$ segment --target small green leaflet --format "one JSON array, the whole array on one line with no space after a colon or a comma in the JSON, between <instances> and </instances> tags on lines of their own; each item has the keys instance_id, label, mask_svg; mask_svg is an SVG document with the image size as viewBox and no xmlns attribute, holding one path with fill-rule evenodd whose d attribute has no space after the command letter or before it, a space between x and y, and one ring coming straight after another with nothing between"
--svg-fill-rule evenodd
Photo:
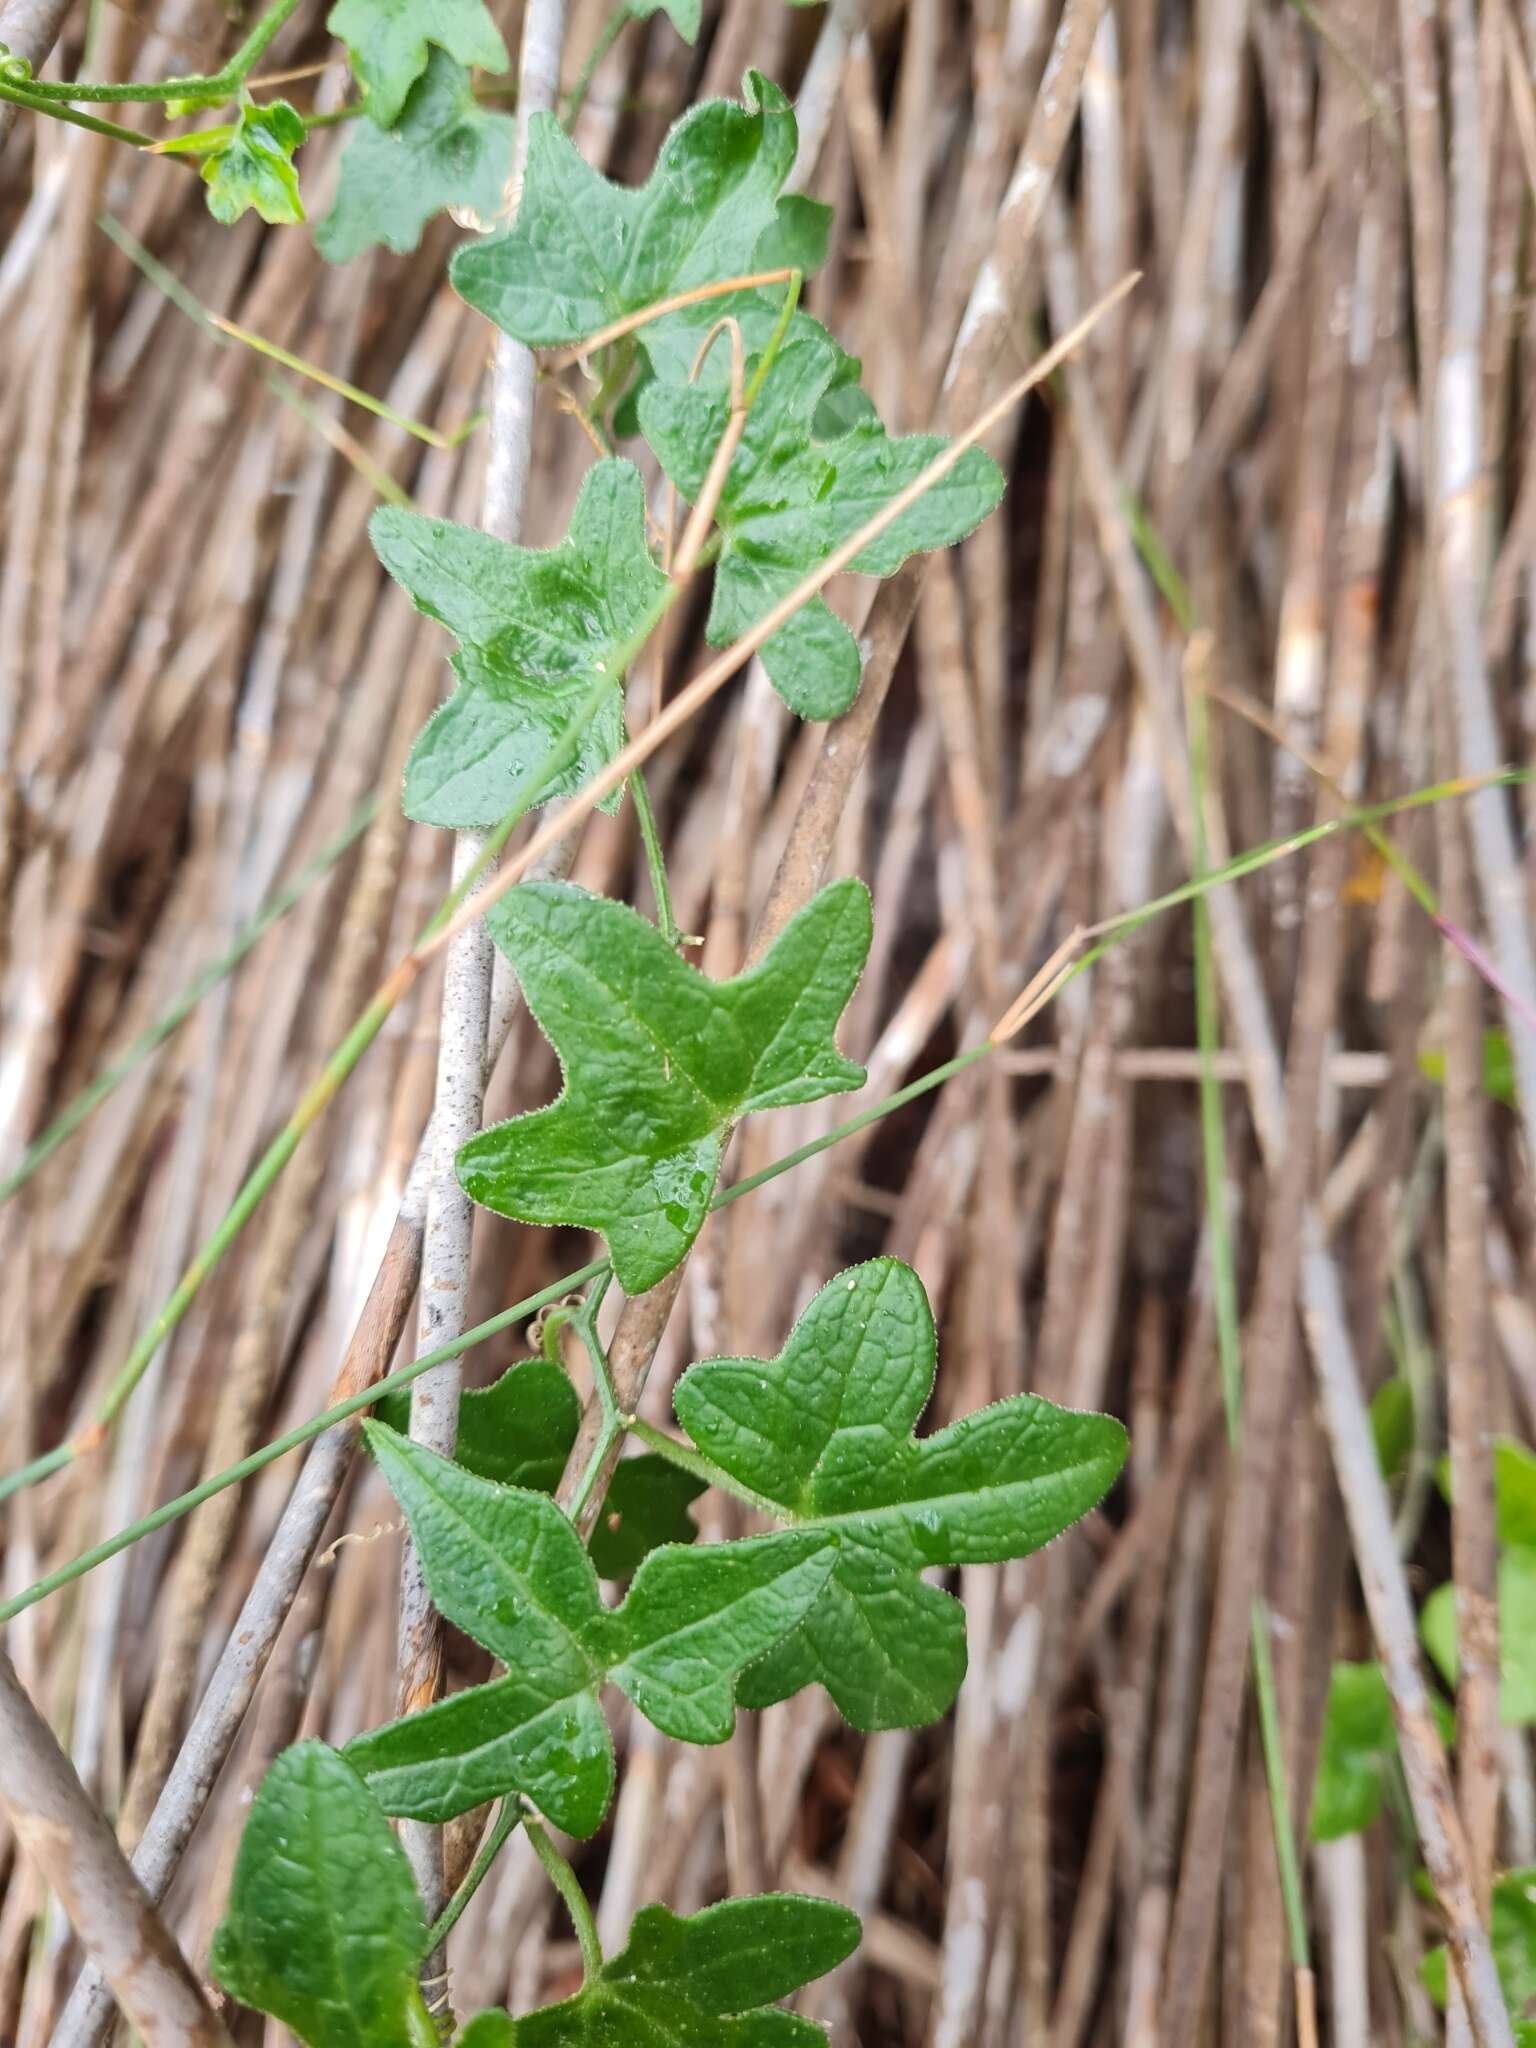
<instances>
[{"instance_id":1,"label":"small green leaflet","mask_svg":"<svg viewBox=\"0 0 1536 2048\"><path fill-rule=\"evenodd\" d=\"M385 130L368 121L355 123L342 153L335 204L316 229L316 245L326 261L344 263L376 243L403 254L416 248L428 219L451 206L471 209L482 218L492 218L502 205L515 131L514 117L481 109L472 96L469 73L441 50L432 50L425 72L412 88L398 122Z\"/></svg>"},{"instance_id":2,"label":"small green leaflet","mask_svg":"<svg viewBox=\"0 0 1536 2048\"><path fill-rule=\"evenodd\" d=\"M1034 1396L1012 1396L918 1441L911 1434L933 1387L936 1357L932 1315L919 1277L901 1262L884 1257L842 1273L813 1298L776 1361L726 1358L692 1366L679 1381L673 1400L678 1417L702 1452L755 1494L779 1505L793 1528L836 1534L839 1548L832 1579L798 1628L746 1674L737 1692L743 1705L766 1706L812 1683L822 1683L847 1721L864 1730L922 1724L948 1710L967 1664L963 1608L920 1576L928 1566L987 1563L1028 1556L1099 1502L1124 1462L1126 1433L1112 1418L1067 1411Z\"/></svg>"},{"instance_id":3,"label":"small green leaflet","mask_svg":"<svg viewBox=\"0 0 1536 2048\"><path fill-rule=\"evenodd\" d=\"M460 247L454 254L449 275L460 296L504 330L533 348L576 343L615 320L676 293L750 271L759 237L776 221L779 191L795 160L797 128L787 97L754 71L744 79L745 106L718 99L691 108L669 131L649 181L637 191L613 185L587 163L549 113L531 119L524 189L515 222L507 233ZM641 330L641 338L653 358L662 322ZM676 370L675 354L668 357L675 373L686 377L690 347ZM770 322L783 297L762 298ZM707 310L706 327L723 307L718 301Z\"/></svg>"},{"instance_id":4,"label":"small green leaflet","mask_svg":"<svg viewBox=\"0 0 1536 2048\"><path fill-rule=\"evenodd\" d=\"M1501 1552L1497 1567L1497 1619L1499 1650L1499 1717L1504 1726L1536 1725L1536 1549L1513 1545ZM1455 1687L1459 1666L1453 1584L1448 1583L1436 1589L1426 1600L1420 1616L1420 1634L1425 1648L1448 1686Z\"/></svg>"},{"instance_id":5,"label":"small green leaflet","mask_svg":"<svg viewBox=\"0 0 1536 2048\"><path fill-rule=\"evenodd\" d=\"M454 1462L475 1475L504 1484L553 1495L577 1435L581 1406L566 1374L546 1358L533 1358L512 1366L490 1388L469 1390L462 1394ZM602 1579L627 1580L648 1552L666 1543L693 1543L699 1533L687 1510L705 1488L704 1482L657 1455L648 1454L622 1459L610 1483L588 1548ZM376 1403L375 1418L403 1435L408 1432L410 1395L404 1388Z\"/></svg>"},{"instance_id":6,"label":"small green leaflet","mask_svg":"<svg viewBox=\"0 0 1536 2048\"><path fill-rule=\"evenodd\" d=\"M408 1863L378 1805L351 1766L321 1742L309 1741L284 1751L267 1771L240 1839L226 1915L214 1936L210 1956L211 1973L235 1999L280 2020L312 2048L397 2048L414 2035L408 2019L421 2011L417 1976L427 1936Z\"/></svg>"},{"instance_id":7,"label":"small green leaflet","mask_svg":"<svg viewBox=\"0 0 1536 2048\"><path fill-rule=\"evenodd\" d=\"M579 1426L580 1404L567 1374L546 1358L535 1357L513 1365L489 1388L467 1390L461 1395L455 1462L475 1475L504 1484L552 1494L557 1486ZM378 1401L373 1412L376 1419L404 1436L408 1431L411 1392L404 1388Z\"/></svg>"},{"instance_id":8,"label":"small green leaflet","mask_svg":"<svg viewBox=\"0 0 1536 2048\"><path fill-rule=\"evenodd\" d=\"M660 12L665 13L682 39L690 45L696 43L700 28L702 8L701 0L627 0L627 12L634 20L645 20Z\"/></svg>"},{"instance_id":9,"label":"small green leaflet","mask_svg":"<svg viewBox=\"0 0 1536 2048\"><path fill-rule=\"evenodd\" d=\"M1524 2017L1536 1995L1536 1867L1507 1871L1493 1886L1490 1928L1494 1957L1505 2001L1513 2020L1517 2048L1536 2048L1536 2024ZM1447 2000L1447 1954L1443 1945L1430 1950L1421 1961L1420 1976L1434 2003L1443 2010Z\"/></svg>"},{"instance_id":10,"label":"small green leaflet","mask_svg":"<svg viewBox=\"0 0 1536 2048\"><path fill-rule=\"evenodd\" d=\"M891 441L877 417L867 417L833 440L813 439L816 413L839 371L843 352L808 320L787 337L764 380L726 479L717 515L724 539L716 569L707 636L714 645L729 645L922 472L947 444L929 435ZM855 638L818 595L800 609L762 648L763 665L779 694L801 717L823 719L845 710L857 691L861 663ZM974 449L855 558L851 570L888 577L913 553L944 547L964 537L998 504L1004 487L1001 473L983 450ZM642 433L684 497L696 500L729 416L726 396L657 380L642 393L637 406Z\"/></svg>"},{"instance_id":11,"label":"small green leaflet","mask_svg":"<svg viewBox=\"0 0 1536 2048\"><path fill-rule=\"evenodd\" d=\"M634 1917L626 1947L572 1998L514 2021L499 2015L482 2015L462 2037L473 2048L658 2048L826 2048L822 2028L772 2004L833 1968L854 1951L861 1933L857 1915L831 1901L788 1895L769 1895L727 1901L683 1919L661 1906L649 1906Z\"/></svg>"},{"instance_id":12,"label":"small green leaflet","mask_svg":"<svg viewBox=\"0 0 1536 2048\"><path fill-rule=\"evenodd\" d=\"M556 1103L477 1134L458 1153L458 1177L475 1202L524 1222L592 1227L605 1235L617 1278L631 1296L651 1288L686 1255L709 1209L725 1133L745 1113L812 1101L862 1085L865 1070L839 1055L833 1031L865 964L871 932L869 895L861 882L849 878L827 886L788 924L761 963L731 980L713 983L677 956L653 927L628 908L563 884L520 885L490 907L486 923L516 972L528 1007L559 1055L566 1084Z\"/></svg>"},{"instance_id":13,"label":"small green leaflet","mask_svg":"<svg viewBox=\"0 0 1536 2048\"><path fill-rule=\"evenodd\" d=\"M1310 1822L1313 1841L1332 1840L1367 1828L1381 1810L1385 1769L1396 1752L1396 1738L1385 1677L1377 1663L1335 1663L1331 1673Z\"/></svg>"},{"instance_id":14,"label":"small green leaflet","mask_svg":"<svg viewBox=\"0 0 1536 2048\"><path fill-rule=\"evenodd\" d=\"M617 1581L630 1577L648 1553L664 1544L688 1544L697 1541L698 1530L687 1510L706 1489L705 1482L658 1455L646 1454L623 1459L615 1470L588 1547L601 1578Z\"/></svg>"},{"instance_id":15,"label":"small green leaflet","mask_svg":"<svg viewBox=\"0 0 1536 2048\"><path fill-rule=\"evenodd\" d=\"M431 47L441 49L465 68L479 67L499 74L508 68L506 44L482 0L337 0L326 20L329 32L346 43L353 70L366 92L365 111L380 128L389 129L397 123L411 88L427 69Z\"/></svg>"},{"instance_id":16,"label":"small green leaflet","mask_svg":"<svg viewBox=\"0 0 1536 2048\"><path fill-rule=\"evenodd\" d=\"M199 171L208 188L207 205L214 218L226 225L235 223L251 207L269 224L298 224L305 218L292 156L307 136L304 120L290 104L279 99L259 106L247 100L239 106L238 117L226 141L204 158Z\"/></svg>"},{"instance_id":17,"label":"small green leaflet","mask_svg":"<svg viewBox=\"0 0 1536 2048\"><path fill-rule=\"evenodd\" d=\"M611 1681L664 1733L698 1744L724 1741L734 1725L738 1673L793 1627L825 1587L835 1554L832 1538L815 1530L698 1548L668 1546L647 1555L619 1609L603 1607L594 1568L572 1524L548 1498L481 1479L372 1421L367 1438L408 1520L438 1609L506 1666L507 1674L355 1740L345 1752L388 1812L441 1821L509 1791L523 1792L568 1833L586 1836L599 1825L612 1790L614 1756L597 1695Z\"/></svg>"},{"instance_id":18,"label":"small green leaflet","mask_svg":"<svg viewBox=\"0 0 1536 2048\"><path fill-rule=\"evenodd\" d=\"M460 686L423 729L407 764L403 802L407 817L451 829L488 828L506 816L523 781L561 737L607 663L615 688L584 732L575 763L536 793L539 802L573 792L611 760L624 742L621 653L667 596L668 584L645 545L643 480L629 462L612 460L595 463L583 479L565 541L547 551L512 546L483 533L401 508L380 507L369 530L379 559L420 610L448 628L461 644L451 664Z\"/></svg>"}]
</instances>

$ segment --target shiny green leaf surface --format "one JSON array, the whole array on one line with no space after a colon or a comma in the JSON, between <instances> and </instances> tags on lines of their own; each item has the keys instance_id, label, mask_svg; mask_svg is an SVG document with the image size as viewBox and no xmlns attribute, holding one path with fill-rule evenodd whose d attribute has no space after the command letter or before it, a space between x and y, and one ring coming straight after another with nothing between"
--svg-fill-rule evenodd
<instances>
[{"instance_id":1,"label":"shiny green leaf surface","mask_svg":"<svg viewBox=\"0 0 1536 2048\"><path fill-rule=\"evenodd\" d=\"M824 1592L797 1628L744 1677L737 1693L743 1704L767 1705L813 1682L824 1685L846 1720L862 1730L919 1724L943 1714L959 1689L966 1658L963 1609L920 1576L927 1566L998 1562L1034 1552L1099 1501L1124 1463L1125 1431L1112 1418L1066 1411L1033 1396L1013 1396L918 1441L911 1433L934 1385L935 1337L926 1296L915 1273L897 1260L879 1259L834 1278L811 1302L776 1360L724 1359L695 1365L678 1381L676 1414L700 1449L734 1479L780 1506L793 1527L836 1535L839 1560Z\"/></svg>"},{"instance_id":2,"label":"shiny green leaf surface","mask_svg":"<svg viewBox=\"0 0 1536 2048\"><path fill-rule=\"evenodd\" d=\"M413 2037L409 2018L421 2008L416 1976L427 1936L408 1863L377 1803L351 1765L320 1742L306 1742L284 1751L269 1770L252 1807L237 1855L228 1908L214 1937L210 1958L213 1975L234 1998L280 2020L311 2048L396 2048Z\"/></svg>"},{"instance_id":3,"label":"shiny green leaf surface","mask_svg":"<svg viewBox=\"0 0 1536 2048\"><path fill-rule=\"evenodd\" d=\"M830 1538L814 1530L698 1549L671 1545L648 1553L621 1608L604 1608L595 1571L572 1524L547 1497L483 1480L374 1422L367 1425L368 1441L408 1519L434 1601L444 1614L504 1663L507 1674L355 1740L345 1752L388 1811L441 1820L507 1791L523 1792L560 1826L581 1835L597 1827L612 1789L612 1750L598 1701L600 1685L611 1679L665 1733L694 1742L722 1742L734 1723L734 1689L739 1673L796 1624L825 1587L836 1554Z\"/></svg>"},{"instance_id":4,"label":"shiny green leaf surface","mask_svg":"<svg viewBox=\"0 0 1536 2048\"><path fill-rule=\"evenodd\" d=\"M535 1357L511 1366L491 1387L467 1390L461 1395L455 1463L480 1477L539 1492L552 1493L558 1483L579 1426L580 1403L567 1375L547 1358ZM405 1388L381 1400L374 1409L375 1418L402 1435L408 1433L410 1393Z\"/></svg>"}]
</instances>

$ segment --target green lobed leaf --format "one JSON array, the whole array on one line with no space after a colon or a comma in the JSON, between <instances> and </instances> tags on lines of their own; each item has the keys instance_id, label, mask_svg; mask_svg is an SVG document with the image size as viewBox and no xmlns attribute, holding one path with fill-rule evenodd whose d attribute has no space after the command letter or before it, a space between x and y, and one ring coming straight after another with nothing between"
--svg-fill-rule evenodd
<instances>
[{"instance_id":1,"label":"green lobed leaf","mask_svg":"<svg viewBox=\"0 0 1536 2048\"><path fill-rule=\"evenodd\" d=\"M878 418L868 415L830 439L817 435L817 415L846 358L814 322L804 321L786 337L761 387L724 483L717 516L723 536L707 629L712 644L729 645L922 472L947 444L932 435L890 440ZM855 638L819 596L803 606L760 650L765 669L781 697L804 718L830 718L847 708L857 691L861 664ZM1001 500L1002 474L983 450L974 449L855 558L853 569L888 577L913 553L948 546L968 534ZM656 380L638 398L638 416L645 438L682 495L697 501L728 418L729 399L722 393Z\"/></svg>"},{"instance_id":2,"label":"green lobed leaf","mask_svg":"<svg viewBox=\"0 0 1536 2048\"><path fill-rule=\"evenodd\" d=\"M694 1549L669 1545L647 1555L621 1608L604 1609L594 1568L572 1524L548 1498L477 1477L372 1421L367 1439L409 1522L433 1600L445 1616L502 1661L509 1673L357 1739L345 1752L387 1810L440 1821L508 1791L523 1792L567 1832L587 1835L599 1824L612 1790L613 1754L597 1696L604 1681L616 1683L664 1733L692 1742L723 1742L734 1724L736 1678L802 1617L827 1582L834 1558L832 1540L816 1530Z\"/></svg>"},{"instance_id":3,"label":"green lobed leaf","mask_svg":"<svg viewBox=\"0 0 1536 2048\"><path fill-rule=\"evenodd\" d=\"M1524 2048L1536 2029L1524 2016L1536 1996L1536 1867L1511 1870L1495 1881L1492 1894L1490 1933L1496 1967L1509 2011L1513 2017L1518 2048ZM1443 2010L1447 1999L1447 1953L1442 1945L1429 1951L1420 1962L1421 1979L1435 2004Z\"/></svg>"},{"instance_id":4,"label":"green lobed leaf","mask_svg":"<svg viewBox=\"0 0 1536 2048\"><path fill-rule=\"evenodd\" d=\"M1536 1725L1536 1549L1516 1544L1501 1551L1497 1568L1497 1618L1499 1642L1499 1716L1504 1726ZM1420 1614L1420 1635L1425 1648L1448 1685L1456 1686L1458 1667L1454 1587L1448 1583L1432 1592Z\"/></svg>"},{"instance_id":5,"label":"green lobed leaf","mask_svg":"<svg viewBox=\"0 0 1536 2048\"><path fill-rule=\"evenodd\" d=\"M735 1479L780 1507L794 1528L836 1534L839 1552L831 1580L799 1626L745 1675L737 1691L742 1704L766 1706L813 1682L824 1686L847 1721L864 1730L919 1724L943 1714L958 1691L966 1663L964 1613L958 1602L922 1580L925 1567L997 1562L1030 1554L1099 1502L1126 1456L1124 1429L1109 1417L1069 1412L1031 1395L1012 1396L919 1441L911 1433L932 1391L936 1358L932 1314L916 1273L886 1257L839 1274L809 1304L776 1360L722 1359L691 1366L674 1390L676 1414L701 1450Z\"/></svg>"},{"instance_id":6,"label":"green lobed leaf","mask_svg":"<svg viewBox=\"0 0 1536 2048\"><path fill-rule=\"evenodd\" d=\"M601 1578L618 1581L629 1577L648 1553L664 1544L688 1544L697 1541L698 1530L687 1509L706 1489L705 1482L660 1456L645 1454L622 1460L613 1473L588 1549Z\"/></svg>"},{"instance_id":7,"label":"green lobed leaf","mask_svg":"<svg viewBox=\"0 0 1536 2048\"><path fill-rule=\"evenodd\" d=\"M226 1914L212 1941L211 1972L236 2000L278 2018L312 2048L396 2048L411 2035L406 2015L420 2005L417 1977L427 1935L408 1863L382 1812L355 1770L329 1747L312 1740L283 1751L264 1778L241 1837Z\"/></svg>"},{"instance_id":8,"label":"green lobed leaf","mask_svg":"<svg viewBox=\"0 0 1536 2048\"><path fill-rule=\"evenodd\" d=\"M307 134L302 116L288 103L280 99L259 106L247 100L241 102L237 119L219 147L205 155L199 172L208 187L207 204L212 215L223 224L233 224L251 207L269 224L298 224L305 218L293 156Z\"/></svg>"},{"instance_id":9,"label":"green lobed leaf","mask_svg":"<svg viewBox=\"0 0 1536 2048\"><path fill-rule=\"evenodd\" d=\"M506 45L483 0L337 0L326 20L328 31L346 44L354 72L366 91L366 114L382 129L395 127L412 86L427 69L432 47L442 51L466 68L479 67L499 74L509 67Z\"/></svg>"},{"instance_id":10,"label":"green lobed leaf","mask_svg":"<svg viewBox=\"0 0 1536 2048\"><path fill-rule=\"evenodd\" d=\"M455 1462L476 1475L508 1485L551 1494L557 1486L579 1426L580 1403L567 1375L549 1359L536 1356L513 1365L489 1388L468 1390L461 1396ZM409 1431L410 1390L402 1389L381 1399L372 1411L376 1419L403 1435Z\"/></svg>"},{"instance_id":11,"label":"green lobed leaf","mask_svg":"<svg viewBox=\"0 0 1536 2048\"><path fill-rule=\"evenodd\" d=\"M655 1285L687 1253L707 1213L727 1128L746 1113L819 1099L861 1085L865 1071L838 1053L834 1029L862 971L870 940L870 901L862 883L847 879L828 885L791 921L759 964L729 981L712 982L676 955L654 928L626 907L564 884L526 884L507 893L488 911L487 926L516 971L527 1005L560 1057L565 1086L555 1103L481 1132L458 1153L459 1178L474 1201L523 1222L585 1226L604 1233L620 1284L633 1296Z\"/></svg>"},{"instance_id":12,"label":"green lobed leaf","mask_svg":"<svg viewBox=\"0 0 1536 2048\"><path fill-rule=\"evenodd\" d=\"M826 2042L822 2029L772 2005L843 1961L857 1945L861 1929L856 1915L834 1902L788 1895L770 1895L724 1902L684 1919L661 1906L648 1906L634 1917L627 1946L572 1998L512 2023L509 2033L486 2033L482 2048L505 2042L519 2048L735 2048L811 2048Z\"/></svg>"},{"instance_id":13,"label":"green lobed leaf","mask_svg":"<svg viewBox=\"0 0 1536 2048\"><path fill-rule=\"evenodd\" d=\"M451 664L460 686L423 729L407 764L403 802L407 817L451 829L488 828L507 814L521 783L563 733L607 664L614 690L586 729L574 765L542 787L538 802L569 794L606 766L624 743L621 655L668 587L645 544L643 483L633 464L611 459L594 464L583 480L565 541L547 551L516 547L472 529L401 508L381 507L369 524L374 547L383 565L422 611L449 629L461 645Z\"/></svg>"},{"instance_id":14,"label":"green lobed leaf","mask_svg":"<svg viewBox=\"0 0 1536 2048\"><path fill-rule=\"evenodd\" d=\"M551 114L536 114L529 123L526 177L516 219L506 233L461 247L451 260L450 277L460 296L504 330L533 348L571 344L672 294L749 271L759 237L776 222L778 194L795 160L798 133L788 99L759 73L747 72L743 105L716 99L691 108L667 133L650 179L639 190L615 186L585 161ZM655 324L641 331L648 353L654 349L660 329Z\"/></svg>"},{"instance_id":15,"label":"green lobed leaf","mask_svg":"<svg viewBox=\"0 0 1536 2048\"><path fill-rule=\"evenodd\" d=\"M1367 1663L1337 1663L1332 1667L1309 1828L1314 1841L1332 1840L1364 1829L1374 1821L1382 1805L1385 1772L1397 1748L1389 1692L1379 1664Z\"/></svg>"},{"instance_id":16,"label":"green lobed leaf","mask_svg":"<svg viewBox=\"0 0 1536 2048\"><path fill-rule=\"evenodd\" d=\"M696 44L701 24L702 0L627 0L627 11L632 18L639 20L648 19L659 12L665 13L682 39L690 45Z\"/></svg>"},{"instance_id":17,"label":"green lobed leaf","mask_svg":"<svg viewBox=\"0 0 1536 2048\"><path fill-rule=\"evenodd\" d=\"M511 1366L491 1387L466 1391L461 1398L454 1463L484 1479L553 1495L580 1427L580 1403L566 1373L549 1360L538 1356ZM617 1581L629 1578L647 1553L664 1544L692 1544L699 1533L687 1510L705 1489L705 1482L658 1455L648 1454L623 1459L612 1476L588 1548L600 1578ZM410 1394L403 1388L376 1403L374 1417L402 1435L409 1433Z\"/></svg>"},{"instance_id":18,"label":"green lobed leaf","mask_svg":"<svg viewBox=\"0 0 1536 2048\"><path fill-rule=\"evenodd\" d=\"M325 260L342 264L376 243L403 254L416 248L428 219L450 207L468 208L487 220L499 211L511 165L515 118L480 108L473 98L469 73L440 49L433 49L424 74L413 84L397 123L384 129L369 121L355 123L342 153L335 204L316 229L316 245Z\"/></svg>"}]
</instances>

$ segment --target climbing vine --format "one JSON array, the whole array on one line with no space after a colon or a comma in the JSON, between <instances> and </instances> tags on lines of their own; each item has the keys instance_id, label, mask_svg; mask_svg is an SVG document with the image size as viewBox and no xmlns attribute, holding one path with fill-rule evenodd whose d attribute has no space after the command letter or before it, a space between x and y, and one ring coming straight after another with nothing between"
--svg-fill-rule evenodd
<instances>
[{"instance_id":1,"label":"climbing vine","mask_svg":"<svg viewBox=\"0 0 1536 2048\"><path fill-rule=\"evenodd\" d=\"M584 1839L603 1824L616 1780L605 1687L678 1742L723 1743L737 1717L818 1685L857 1730L922 1725L952 1705L966 1668L964 1613L935 1575L1029 1555L1101 1500L1125 1456L1121 1425L1020 1394L919 1437L937 1366L933 1316L917 1274L890 1258L840 1273L809 1304L777 1358L702 1360L677 1382L674 1435L624 1412L610 1380L597 1314L610 1280L637 1296L678 1268L711 1210L724 1145L741 1119L861 1086L836 1034L871 944L870 895L854 878L825 885L744 973L711 981L686 957L638 766L608 796L634 803L652 867L658 922L570 885L528 882L499 894L486 919L562 1069L557 1099L471 1138L456 1167L474 1201L532 1226L583 1225L607 1242L598 1276L546 1323L546 1351L465 1400L453 1461L409 1440L403 1396L381 1399L366 1439L407 1520L435 1605L495 1660L491 1679L333 1748L306 1741L277 1759L251 1809L210 1964L228 1994L281 2020L313 2048L436 2042L421 1972L503 1841L520 1825L571 1913L585 1966L577 1995L535 2014L473 2016L457 2036L469 2048L618 2042L796 2044L820 2035L775 2003L844 1959L859 1939L855 1916L821 1899L734 1900L686 1918L646 1907L618 1955L603 1956L579 1885L544 1824ZM999 504L1004 479L974 446L929 480L941 441L888 436L845 350L799 303L801 281L825 253L827 210L784 190L798 143L793 108L772 82L749 72L740 102L709 101L676 123L642 187L622 190L586 164L555 117L534 115L516 217L458 248L449 275L463 299L528 348L580 351L592 381L585 425L605 450L640 440L690 512L679 536L656 537L640 468L616 452L594 461L557 545L527 549L393 505L374 515L372 538L383 567L452 638L453 690L414 743L402 793L407 816L435 827L507 832L529 808L581 791L625 752L625 680L662 617L697 573L712 576L706 636L729 647L765 620L840 548L854 571L888 577L912 554L958 542ZM357 90L334 203L316 230L325 257L413 247L430 215L450 206L491 222L502 210L514 123L479 96L508 55L483 0L337 0L327 26L345 44ZM58 85L0 66L4 94L43 115L104 101L157 103L171 121L233 106L232 118L170 140L197 161L218 219L303 220L297 156L317 119L252 93L251 71L295 1L278 0L222 73L155 84ZM859 688L860 650L823 598L809 595L762 642L766 675L794 714L823 720L846 710ZM388 1816L442 1823L498 1801L474 1868L431 1927ZM567 1503L556 1495L578 1438L579 1406L552 1336L563 1324L582 1340L602 1425ZM687 1508L709 1486L739 1501L761 1532L701 1545ZM697 32L697 8L671 6L679 30ZM642 1448L612 1467L621 1438Z\"/></svg>"}]
</instances>

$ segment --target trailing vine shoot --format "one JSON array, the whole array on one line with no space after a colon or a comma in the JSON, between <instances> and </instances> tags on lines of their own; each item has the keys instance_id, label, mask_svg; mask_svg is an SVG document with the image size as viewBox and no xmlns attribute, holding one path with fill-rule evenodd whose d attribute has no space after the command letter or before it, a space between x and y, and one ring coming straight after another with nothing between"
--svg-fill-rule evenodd
<instances>
[{"instance_id":1,"label":"trailing vine shoot","mask_svg":"<svg viewBox=\"0 0 1536 2048\"><path fill-rule=\"evenodd\" d=\"M15 472L0 590L6 944L0 1259L17 1286L0 1617L0 2038L24 2048L294 2040L318 2048L685 2048L1333 2041L1536 2043L1536 1664L1528 1154L1536 1139L1536 975L1521 847L1529 719L1491 689L1532 635L1530 224L1536 162L1531 8L1129 4L596 1L280 0L223 29L173 0L152 12L0 0L0 323L26 373L0 383Z\"/></svg>"}]
</instances>

